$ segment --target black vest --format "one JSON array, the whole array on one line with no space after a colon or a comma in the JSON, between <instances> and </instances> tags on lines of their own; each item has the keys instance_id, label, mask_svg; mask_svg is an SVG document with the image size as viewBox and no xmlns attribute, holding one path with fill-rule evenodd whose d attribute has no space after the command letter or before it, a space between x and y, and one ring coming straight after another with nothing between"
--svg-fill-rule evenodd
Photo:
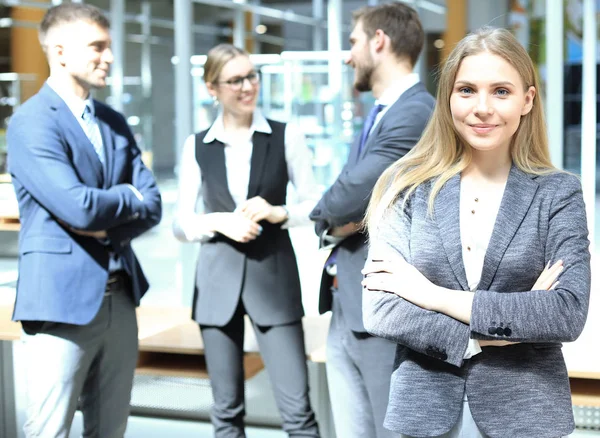
<instances>
[{"instance_id":1,"label":"black vest","mask_svg":"<svg viewBox=\"0 0 600 438\"><path fill-rule=\"evenodd\" d=\"M236 242L219 233L207 243L202 244L198 264L193 314L194 319L201 324L221 326L229 322L241 298L248 314L257 324L266 326L284 324L299 320L303 315L297 264L288 231L281 229L281 225L262 221L263 233L253 241L246 243ZM272 134L255 132L253 136L253 146L247 199L260 196L272 205L282 205L286 203L287 185L289 180L285 155L285 124L269 120ZM202 178L202 195L205 213L222 212L233 212L236 206L228 187L227 180L224 146L220 141L204 142L207 130L196 135L196 158L200 166Z\"/></svg>"}]
</instances>

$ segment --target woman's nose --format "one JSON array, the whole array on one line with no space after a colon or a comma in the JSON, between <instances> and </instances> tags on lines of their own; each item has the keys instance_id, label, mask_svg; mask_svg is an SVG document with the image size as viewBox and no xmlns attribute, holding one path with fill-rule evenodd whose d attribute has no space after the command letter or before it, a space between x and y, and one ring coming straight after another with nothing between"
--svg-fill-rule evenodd
<instances>
[{"instance_id":1,"label":"woman's nose","mask_svg":"<svg viewBox=\"0 0 600 438\"><path fill-rule=\"evenodd\" d=\"M481 94L477 100L476 104L473 110L474 113L479 114L487 115L491 114L493 110L490 105L488 99L489 96L486 94Z\"/></svg>"}]
</instances>

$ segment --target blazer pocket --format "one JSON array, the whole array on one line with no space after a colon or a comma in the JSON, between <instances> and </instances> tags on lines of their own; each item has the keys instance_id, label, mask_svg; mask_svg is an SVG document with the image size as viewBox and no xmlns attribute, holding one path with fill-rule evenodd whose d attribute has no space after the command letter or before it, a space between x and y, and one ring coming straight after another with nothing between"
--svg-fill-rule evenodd
<instances>
[{"instance_id":1,"label":"blazer pocket","mask_svg":"<svg viewBox=\"0 0 600 438\"><path fill-rule=\"evenodd\" d=\"M51 253L62 254L67 254L72 252L72 243L70 239L57 237L51 237L34 236L25 238L21 243L20 248L20 254L25 254L33 252Z\"/></svg>"}]
</instances>

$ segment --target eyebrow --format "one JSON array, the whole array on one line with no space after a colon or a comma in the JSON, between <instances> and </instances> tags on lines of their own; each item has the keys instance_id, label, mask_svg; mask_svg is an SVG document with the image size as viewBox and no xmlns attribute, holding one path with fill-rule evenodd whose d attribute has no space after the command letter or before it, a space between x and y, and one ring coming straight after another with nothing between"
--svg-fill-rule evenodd
<instances>
[{"instance_id":1,"label":"eyebrow","mask_svg":"<svg viewBox=\"0 0 600 438\"><path fill-rule=\"evenodd\" d=\"M244 75L236 75L224 81L225 82L230 81L234 81L242 78L246 78L249 75L253 73L256 73L257 71L256 69L252 69Z\"/></svg>"},{"instance_id":2,"label":"eyebrow","mask_svg":"<svg viewBox=\"0 0 600 438\"><path fill-rule=\"evenodd\" d=\"M495 87L502 86L510 86L515 87L515 86L512 82L508 81L499 81L501 82L496 82L491 84L491 86ZM477 86L473 83L469 81L460 80L455 82L455 85L465 85L474 87Z\"/></svg>"},{"instance_id":3,"label":"eyebrow","mask_svg":"<svg viewBox=\"0 0 600 438\"><path fill-rule=\"evenodd\" d=\"M111 43L107 40L104 40L100 39L99 40L95 40L89 43L89 46L108 45Z\"/></svg>"}]
</instances>

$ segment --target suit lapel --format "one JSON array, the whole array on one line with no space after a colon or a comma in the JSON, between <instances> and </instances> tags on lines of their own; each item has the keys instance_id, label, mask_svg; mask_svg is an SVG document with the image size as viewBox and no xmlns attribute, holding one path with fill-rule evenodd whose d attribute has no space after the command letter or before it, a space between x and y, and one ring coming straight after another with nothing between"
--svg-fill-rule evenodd
<instances>
[{"instance_id":1,"label":"suit lapel","mask_svg":"<svg viewBox=\"0 0 600 438\"><path fill-rule=\"evenodd\" d=\"M94 177L101 187L104 178L102 165L96 154L94 147L89 140L82 127L62 98L45 82L40 90L40 94L48 103L51 109L57 112L56 121L65 134L65 137L71 148L80 151L81 159L76 159L76 165L81 165L90 168Z\"/></svg>"},{"instance_id":2,"label":"suit lapel","mask_svg":"<svg viewBox=\"0 0 600 438\"><path fill-rule=\"evenodd\" d=\"M469 290L462 254L462 247L460 231L460 174L457 174L447 181L438 194L435 199L434 208L434 218L439 228L441 240L448 259L455 276L463 290Z\"/></svg>"},{"instance_id":3,"label":"suit lapel","mask_svg":"<svg viewBox=\"0 0 600 438\"><path fill-rule=\"evenodd\" d=\"M105 120L105 115L102 106L95 104L97 122L98 122L102 138L105 160L104 169L104 188L109 188L112 184L112 180L114 165L114 143L113 132L109 124Z\"/></svg>"},{"instance_id":4,"label":"suit lapel","mask_svg":"<svg viewBox=\"0 0 600 438\"><path fill-rule=\"evenodd\" d=\"M268 134L256 131L253 135L253 147L251 159L251 164L247 198L249 199L258 195L261 181L270 144L270 135Z\"/></svg>"},{"instance_id":5,"label":"suit lapel","mask_svg":"<svg viewBox=\"0 0 600 438\"><path fill-rule=\"evenodd\" d=\"M373 144L381 132L383 121L391 114L395 114L401 112L401 108L404 104L404 102L418 92L425 90L423 84L419 82L404 92L400 96L385 113L369 135L357 161L362 159ZM358 142L360 142L360 133L358 137L359 138ZM354 156L357 155L356 151Z\"/></svg>"},{"instance_id":6,"label":"suit lapel","mask_svg":"<svg viewBox=\"0 0 600 438\"><path fill-rule=\"evenodd\" d=\"M500 263L507 248L518 230L530 207L539 185L526 174L513 165L511 169L489 244L486 253L483 266L482 273L478 289L487 290L490 286Z\"/></svg>"},{"instance_id":7,"label":"suit lapel","mask_svg":"<svg viewBox=\"0 0 600 438\"><path fill-rule=\"evenodd\" d=\"M71 147L79 149L84 157L86 162L92 170L97 179L102 184L104 177L103 167L95 151L94 147L83 130L83 129L70 110L65 103L57 109L59 113L58 122L59 124L67 134L67 138L71 138L75 140L71 145Z\"/></svg>"}]
</instances>

